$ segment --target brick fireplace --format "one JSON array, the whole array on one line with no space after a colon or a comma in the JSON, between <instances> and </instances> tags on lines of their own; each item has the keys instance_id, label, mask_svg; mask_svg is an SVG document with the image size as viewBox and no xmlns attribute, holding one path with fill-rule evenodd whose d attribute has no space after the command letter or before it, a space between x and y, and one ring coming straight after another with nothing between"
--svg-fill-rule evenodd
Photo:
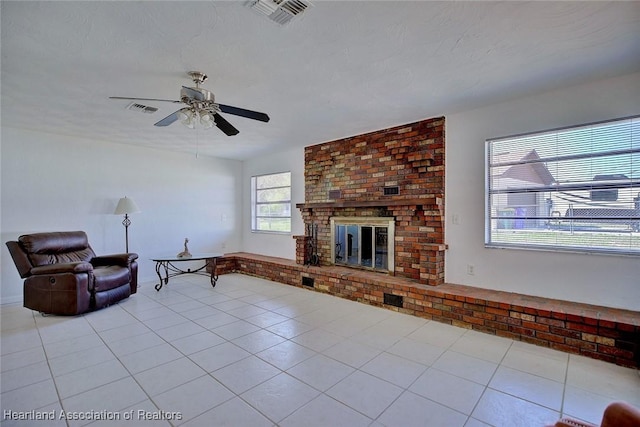
<instances>
[{"instance_id":1,"label":"brick fireplace","mask_svg":"<svg viewBox=\"0 0 640 427\"><path fill-rule=\"evenodd\" d=\"M444 177L444 116L312 146L305 148L305 203L297 205L301 212L307 233L303 236L296 236L296 263L301 264L316 263L322 266L334 265L336 261L336 243L331 241L332 235L331 219L340 218L343 222L351 216L362 222L369 218L379 221L384 218L393 218L394 230L390 252L393 256L392 268L385 273L432 285L442 284L444 280ZM308 249L311 239L315 240L312 252Z\"/></svg>"}]
</instances>

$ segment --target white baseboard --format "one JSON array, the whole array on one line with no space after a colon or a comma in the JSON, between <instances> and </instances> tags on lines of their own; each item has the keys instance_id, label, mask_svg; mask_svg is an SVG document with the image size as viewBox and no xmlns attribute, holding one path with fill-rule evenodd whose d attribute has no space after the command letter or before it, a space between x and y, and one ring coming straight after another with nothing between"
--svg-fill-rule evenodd
<instances>
[{"instance_id":1,"label":"white baseboard","mask_svg":"<svg viewBox=\"0 0 640 427\"><path fill-rule=\"evenodd\" d=\"M1 299L0 301L0 305L6 305L19 303L22 304L23 300L22 296L15 296L11 297L6 297Z\"/></svg>"}]
</instances>

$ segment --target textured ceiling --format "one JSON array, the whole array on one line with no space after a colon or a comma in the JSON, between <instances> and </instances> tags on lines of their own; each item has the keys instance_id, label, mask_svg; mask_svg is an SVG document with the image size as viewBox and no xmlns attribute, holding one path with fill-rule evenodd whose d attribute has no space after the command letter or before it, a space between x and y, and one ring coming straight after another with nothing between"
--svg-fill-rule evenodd
<instances>
[{"instance_id":1,"label":"textured ceiling","mask_svg":"<svg viewBox=\"0 0 640 427\"><path fill-rule=\"evenodd\" d=\"M21 128L99 140L243 160L286 147L304 146L467 109L559 87L640 71L640 2L463 2L391 1L347 2L313 1L313 7L286 26L275 24L240 2L115 2L1 1L1 126ZM161 129L152 124L176 110L180 104L144 102L160 110L152 115L126 110L128 102L107 99L111 96L178 99L181 85L192 85L185 72L192 70L204 71L210 78L202 85L214 93L218 102L269 113L272 121L264 123L224 114L241 132L230 138L215 128L191 130L177 123Z\"/></svg>"}]
</instances>

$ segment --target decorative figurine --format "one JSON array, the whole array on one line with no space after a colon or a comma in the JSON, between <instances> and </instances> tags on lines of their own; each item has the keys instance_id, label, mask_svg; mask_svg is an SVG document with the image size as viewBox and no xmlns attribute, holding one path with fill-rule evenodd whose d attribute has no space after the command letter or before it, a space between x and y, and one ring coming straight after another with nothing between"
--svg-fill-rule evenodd
<instances>
[{"instance_id":1,"label":"decorative figurine","mask_svg":"<svg viewBox=\"0 0 640 427\"><path fill-rule=\"evenodd\" d=\"M189 251L187 245L189 241L189 239L187 238L185 238L184 245L184 251L181 252L177 254L177 258L190 258L193 256L192 255Z\"/></svg>"}]
</instances>

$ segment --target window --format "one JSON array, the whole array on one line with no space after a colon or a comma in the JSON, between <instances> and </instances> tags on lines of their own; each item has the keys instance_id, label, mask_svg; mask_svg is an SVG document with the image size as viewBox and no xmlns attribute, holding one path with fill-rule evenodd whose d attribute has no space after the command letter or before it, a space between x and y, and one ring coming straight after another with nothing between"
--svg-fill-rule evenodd
<instances>
[{"instance_id":1,"label":"window","mask_svg":"<svg viewBox=\"0 0 640 427\"><path fill-rule=\"evenodd\" d=\"M537 133L486 140L486 219L485 242L487 247L511 247L560 250L570 250L640 255L640 116Z\"/></svg>"},{"instance_id":2,"label":"window","mask_svg":"<svg viewBox=\"0 0 640 427\"><path fill-rule=\"evenodd\" d=\"M251 178L252 196L252 231L282 232L287 233L291 232L291 172L283 172L274 174L255 176Z\"/></svg>"}]
</instances>

